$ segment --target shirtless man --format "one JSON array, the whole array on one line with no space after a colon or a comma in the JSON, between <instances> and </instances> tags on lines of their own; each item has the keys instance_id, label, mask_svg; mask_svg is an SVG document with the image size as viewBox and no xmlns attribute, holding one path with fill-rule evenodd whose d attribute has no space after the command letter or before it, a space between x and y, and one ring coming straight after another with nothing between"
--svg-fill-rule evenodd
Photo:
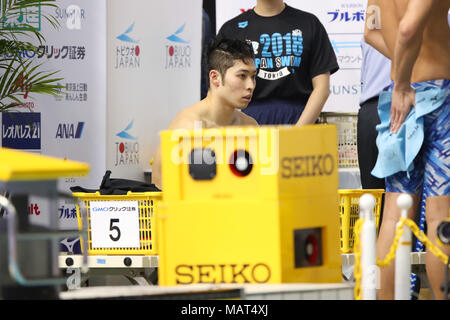
<instances>
[{"instance_id":1,"label":"shirtless man","mask_svg":"<svg viewBox=\"0 0 450 320\"><path fill-rule=\"evenodd\" d=\"M450 103L449 99L450 77L450 33L447 18L450 5L450 0L369 0L368 4L365 35L365 40L392 61L391 77L394 83L387 91L392 91L392 99L390 111L390 130L393 135L398 132L415 103L415 89L424 85L442 90L446 93L443 104L437 109L424 116L424 140L420 151L414 160L414 168L409 177L402 171L386 177L386 198L383 218L377 244L377 258L384 259L394 239L395 227L401 214L397 206L397 198L402 193L409 193L413 198L413 205L407 215L411 219L416 212L423 192L426 199L426 217L429 239L435 244L437 225L449 217L450 199L450 158L448 154L450 135L449 127L450 117ZM443 299L444 295L440 287L444 280L445 265L427 249L426 260L427 275L435 299ZM390 266L381 269L381 279L378 299L394 299L394 266L392 261ZM447 247L441 249L449 256L450 251Z\"/></svg>"},{"instance_id":2,"label":"shirtless man","mask_svg":"<svg viewBox=\"0 0 450 320\"><path fill-rule=\"evenodd\" d=\"M184 109L173 119L168 128L169 130L182 129L207 128L229 126L245 126L250 125L257 126L258 124L254 119L240 111L246 107L251 100L253 92L255 88L256 70L253 59L254 55L252 47L244 41L236 40L223 39L213 43L208 50L207 60L209 73L209 89L206 97L198 103ZM161 175L161 151L159 146L153 166L152 181L160 190L162 186Z\"/></svg>"}]
</instances>

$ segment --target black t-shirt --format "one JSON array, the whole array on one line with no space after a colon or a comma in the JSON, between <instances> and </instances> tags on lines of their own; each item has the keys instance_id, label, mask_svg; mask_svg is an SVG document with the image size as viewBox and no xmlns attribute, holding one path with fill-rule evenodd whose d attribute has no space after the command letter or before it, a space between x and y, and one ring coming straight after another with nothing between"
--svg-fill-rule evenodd
<instances>
[{"instance_id":1,"label":"black t-shirt","mask_svg":"<svg viewBox=\"0 0 450 320\"><path fill-rule=\"evenodd\" d=\"M245 12L225 23L220 30L217 36L219 38L227 38L251 41L255 54L255 65L258 70L257 82L252 101L271 99L279 99L306 102L312 91L312 77L328 72L332 74L339 69L335 54L325 29L317 17L312 14L287 6L279 15L268 17L258 16L253 9Z\"/></svg>"}]
</instances>

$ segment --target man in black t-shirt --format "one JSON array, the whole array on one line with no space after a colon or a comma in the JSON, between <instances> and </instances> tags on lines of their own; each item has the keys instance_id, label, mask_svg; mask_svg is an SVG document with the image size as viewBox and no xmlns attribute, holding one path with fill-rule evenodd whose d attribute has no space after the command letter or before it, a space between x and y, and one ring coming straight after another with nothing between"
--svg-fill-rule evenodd
<instances>
[{"instance_id":1,"label":"man in black t-shirt","mask_svg":"<svg viewBox=\"0 0 450 320\"><path fill-rule=\"evenodd\" d=\"M253 95L252 102L242 111L256 119L259 124L293 124L302 125L315 123L329 95L329 76L339 69L335 54L325 29L317 17L312 14L290 7L281 0L258 0L256 5L253 9L243 13L225 23L219 31L217 38L232 38L251 42L255 53L255 65L258 70L256 88Z\"/></svg>"}]
</instances>

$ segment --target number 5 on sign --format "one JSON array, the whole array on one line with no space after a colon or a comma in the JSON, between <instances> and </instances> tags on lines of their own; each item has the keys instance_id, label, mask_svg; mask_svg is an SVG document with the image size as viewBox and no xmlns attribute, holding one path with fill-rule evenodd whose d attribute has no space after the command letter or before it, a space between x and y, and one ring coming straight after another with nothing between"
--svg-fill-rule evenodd
<instances>
[{"instance_id":1,"label":"number 5 on sign","mask_svg":"<svg viewBox=\"0 0 450 320\"><path fill-rule=\"evenodd\" d=\"M90 201L91 235L93 249L106 248L140 248L139 227L139 214L138 201Z\"/></svg>"}]
</instances>

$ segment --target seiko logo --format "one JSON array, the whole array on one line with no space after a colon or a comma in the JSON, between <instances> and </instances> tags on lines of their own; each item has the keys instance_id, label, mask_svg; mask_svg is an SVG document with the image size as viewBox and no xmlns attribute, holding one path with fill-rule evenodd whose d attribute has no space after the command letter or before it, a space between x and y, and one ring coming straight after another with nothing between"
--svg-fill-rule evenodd
<instances>
[{"instance_id":1,"label":"seiko logo","mask_svg":"<svg viewBox=\"0 0 450 320\"><path fill-rule=\"evenodd\" d=\"M212 264L198 265L179 265L175 267L176 279L176 283L179 284L206 283L267 283L271 277L271 271L268 265L262 263L258 263L253 265L249 264L222 264L216 265Z\"/></svg>"},{"instance_id":2,"label":"seiko logo","mask_svg":"<svg viewBox=\"0 0 450 320\"><path fill-rule=\"evenodd\" d=\"M282 172L281 174L282 178L296 178L314 176L330 175L333 173L335 166L335 160L331 154L326 154L324 155L313 155L307 156L289 157L285 157L281 159L281 164Z\"/></svg>"}]
</instances>

